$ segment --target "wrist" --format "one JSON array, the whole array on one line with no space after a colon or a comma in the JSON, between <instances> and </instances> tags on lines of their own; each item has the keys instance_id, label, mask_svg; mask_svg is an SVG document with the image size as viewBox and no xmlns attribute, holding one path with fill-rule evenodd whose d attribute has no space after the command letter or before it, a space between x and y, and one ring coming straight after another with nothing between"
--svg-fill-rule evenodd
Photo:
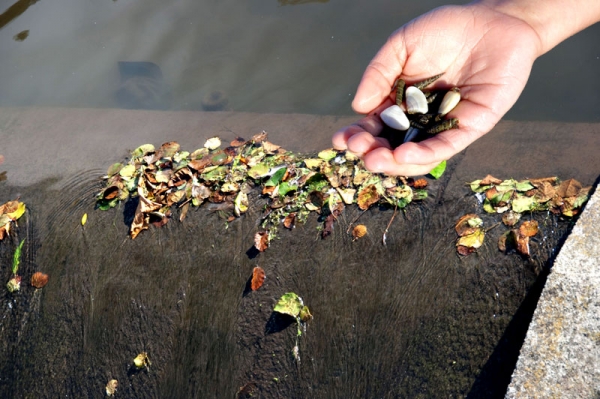
<instances>
[{"instance_id":1,"label":"wrist","mask_svg":"<svg viewBox=\"0 0 600 399\"><path fill-rule=\"evenodd\" d=\"M522 20L532 28L540 39L539 56L547 52L566 39L600 20L600 1L596 0L545 0L541 1L529 0L481 0L476 2L493 10L514 18Z\"/></svg>"}]
</instances>

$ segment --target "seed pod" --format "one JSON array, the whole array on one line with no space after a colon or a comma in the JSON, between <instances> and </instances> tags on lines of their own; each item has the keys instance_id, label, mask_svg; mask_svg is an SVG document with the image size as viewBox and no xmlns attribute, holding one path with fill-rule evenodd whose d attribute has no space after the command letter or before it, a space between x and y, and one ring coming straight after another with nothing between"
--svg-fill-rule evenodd
<instances>
[{"instance_id":1,"label":"seed pod","mask_svg":"<svg viewBox=\"0 0 600 399\"><path fill-rule=\"evenodd\" d=\"M354 237L353 241L354 241L366 235L367 233L367 227L364 225L358 225L356 226L355 226L352 232L353 237Z\"/></svg>"},{"instance_id":2,"label":"seed pod","mask_svg":"<svg viewBox=\"0 0 600 399\"><path fill-rule=\"evenodd\" d=\"M401 106L402 104L404 93L405 88L405 84L404 80L400 79L398 79L395 85L396 91L396 105Z\"/></svg>"},{"instance_id":3,"label":"seed pod","mask_svg":"<svg viewBox=\"0 0 600 399\"><path fill-rule=\"evenodd\" d=\"M454 87L449 91L445 94L443 99L438 110L438 113L443 116L445 115L454 109L461 99L460 90L458 87Z\"/></svg>"}]
</instances>

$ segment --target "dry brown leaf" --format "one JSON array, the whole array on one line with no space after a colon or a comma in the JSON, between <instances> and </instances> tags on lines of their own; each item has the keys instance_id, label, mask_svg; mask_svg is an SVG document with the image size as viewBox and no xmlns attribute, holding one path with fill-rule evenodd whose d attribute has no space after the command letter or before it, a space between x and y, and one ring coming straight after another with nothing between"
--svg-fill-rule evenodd
<instances>
[{"instance_id":1,"label":"dry brown leaf","mask_svg":"<svg viewBox=\"0 0 600 399\"><path fill-rule=\"evenodd\" d=\"M186 216L190 206L190 202L186 202L182 207L181 210L180 217L179 219L182 223Z\"/></svg>"},{"instance_id":2,"label":"dry brown leaf","mask_svg":"<svg viewBox=\"0 0 600 399\"><path fill-rule=\"evenodd\" d=\"M511 227L515 225L520 219L521 218L521 214L520 213L509 210L509 211L504 213L502 217L502 221L506 226Z\"/></svg>"},{"instance_id":3,"label":"dry brown leaf","mask_svg":"<svg viewBox=\"0 0 600 399\"><path fill-rule=\"evenodd\" d=\"M501 181L503 180L493 177L493 176L488 174L484 179L483 178L479 184L481 186L493 185L491 184L497 185L503 182Z\"/></svg>"},{"instance_id":4,"label":"dry brown leaf","mask_svg":"<svg viewBox=\"0 0 600 399\"><path fill-rule=\"evenodd\" d=\"M268 247L269 243L268 236L268 232L264 231L260 232L256 232L254 239L254 244L255 248L261 252L264 252Z\"/></svg>"},{"instance_id":5,"label":"dry brown leaf","mask_svg":"<svg viewBox=\"0 0 600 399\"><path fill-rule=\"evenodd\" d=\"M463 256L466 256L471 254L476 251L476 248L475 248L461 245L457 246L457 253Z\"/></svg>"},{"instance_id":6,"label":"dry brown leaf","mask_svg":"<svg viewBox=\"0 0 600 399\"><path fill-rule=\"evenodd\" d=\"M536 185L537 189L534 195L536 199L539 203L543 203L553 198L556 194L556 189L551 183L546 181L542 181Z\"/></svg>"},{"instance_id":7,"label":"dry brown leaf","mask_svg":"<svg viewBox=\"0 0 600 399\"><path fill-rule=\"evenodd\" d=\"M141 201L137 208L135 215L131 225L130 234L132 239L135 239L139 233L143 230L148 229L148 217L141 210Z\"/></svg>"},{"instance_id":8,"label":"dry brown leaf","mask_svg":"<svg viewBox=\"0 0 600 399\"><path fill-rule=\"evenodd\" d=\"M498 193L498 192L496 188L497 187L493 187L485 191L486 198L489 200L490 200L499 194Z\"/></svg>"},{"instance_id":9,"label":"dry brown leaf","mask_svg":"<svg viewBox=\"0 0 600 399\"><path fill-rule=\"evenodd\" d=\"M562 198L577 196L582 188L581 183L574 179L570 179L562 182L559 187L557 191L559 196L564 197Z\"/></svg>"},{"instance_id":10,"label":"dry brown leaf","mask_svg":"<svg viewBox=\"0 0 600 399\"><path fill-rule=\"evenodd\" d=\"M519 235L523 237L531 237L535 236L538 232L538 222L534 220L530 221L524 221L519 228Z\"/></svg>"},{"instance_id":11,"label":"dry brown leaf","mask_svg":"<svg viewBox=\"0 0 600 399\"><path fill-rule=\"evenodd\" d=\"M266 154L273 154L282 146L277 145L265 140L262 144L263 149Z\"/></svg>"},{"instance_id":12,"label":"dry brown leaf","mask_svg":"<svg viewBox=\"0 0 600 399\"><path fill-rule=\"evenodd\" d=\"M357 204L361 210L366 210L372 205L378 202L380 198L379 194L375 185L371 184L361 190L358 194L357 200Z\"/></svg>"},{"instance_id":13,"label":"dry brown leaf","mask_svg":"<svg viewBox=\"0 0 600 399\"><path fill-rule=\"evenodd\" d=\"M516 241L517 250L521 255L529 257L530 256L529 237L525 236L519 236Z\"/></svg>"},{"instance_id":14,"label":"dry brown leaf","mask_svg":"<svg viewBox=\"0 0 600 399\"><path fill-rule=\"evenodd\" d=\"M245 144L246 142L246 140L245 139L241 137L238 137L236 138L230 142L230 146L233 147L239 147Z\"/></svg>"},{"instance_id":15,"label":"dry brown leaf","mask_svg":"<svg viewBox=\"0 0 600 399\"><path fill-rule=\"evenodd\" d=\"M266 140L268 135L267 132L263 131L262 132L255 135L249 140L257 144L261 143Z\"/></svg>"},{"instance_id":16,"label":"dry brown leaf","mask_svg":"<svg viewBox=\"0 0 600 399\"><path fill-rule=\"evenodd\" d=\"M537 187L542 183L548 183L552 184L556 182L559 179L556 177L547 177L545 178L529 179L530 183L536 187Z\"/></svg>"},{"instance_id":17,"label":"dry brown leaf","mask_svg":"<svg viewBox=\"0 0 600 399\"><path fill-rule=\"evenodd\" d=\"M253 273L251 281L251 290L254 291L258 290L263 284L263 283L265 279L265 273L264 271L261 267L257 266L253 268Z\"/></svg>"},{"instance_id":18,"label":"dry brown leaf","mask_svg":"<svg viewBox=\"0 0 600 399\"><path fill-rule=\"evenodd\" d=\"M4 157L3 155L0 155L0 164L2 164L3 163L5 158Z\"/></svg>"},{"instance_id":19,"label":"dry brown leaf","mask_svg":"<svg viewBox=\"0 0 600 399\"><path fill-rule=\"evenodd\" d=\"M187 164L189 167L197 171L197 172L201 172L207 167L211 164L210 158L206 157L199 160L193 160Z\"/></svg>"},{"instance_id":20,"label":"dry brown leaf","mask_svg":"<svg viewBox=\"0 0 600 399\"><path fill-rule=\"evenodd\" d=\"M294 212L290 213L284 218L284 219L283 223L284 227L289 229L293 229L295 225L296 213Z\"/></svg>"}]
</instances>

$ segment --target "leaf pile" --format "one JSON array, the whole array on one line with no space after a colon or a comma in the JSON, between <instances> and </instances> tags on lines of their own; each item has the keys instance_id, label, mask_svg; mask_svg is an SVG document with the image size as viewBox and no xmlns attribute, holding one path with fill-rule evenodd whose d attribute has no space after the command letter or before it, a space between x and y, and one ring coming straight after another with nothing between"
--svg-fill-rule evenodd
<instances>
[{"instance_id":1,"label":"leaf pile","mask_svg":"<svg viewBox=\"0 0 600 399\"><path fill-rule=\"evenodd\" d=\"M12 222L16 222L24 213L26 209L26 205L18 200L9 201L4 204L0 205L0 242L6 236L10 233L11 225Z\"/></svg>"},{"instance_id":2,"label":"leaf pile","mask_svg":"<svg viewBox=\"0 0 600 399\"><path fill-rule=\"evenodd\" d=\"M571 217L579 213L582 207L589 198L590 187L583 187L581 183L574 179L561 181L556 177L533 179L517 181L512 179L502 180L489 175L482 179L468 183L472 189L483 203L483 208L487 213L502 214L502 223L511 229L504 233L499 239L498 246L503 253L514 249L523 256L530 257L529 238L538 234L538 225L536 221L524 221L518 228L514 228L519 222L524 212L549 211L554 214L566 217ZM459 237L457 244L457 252L462 255L469 255L482 245L485 234L480 220L474 213L462 217L456 224L455 228Z\"/></svg>"},{"instance_id":3,"label":"leaf pile","mask_svg":"<svg viewBox=\"0 0 600 399\"><path fill-rule=\"evenodd\" d=\"M489 175L486 178L469 183L472 191L485 194L483 205L484 210L489 213L503 213L510 210L516 213L521 213L529 211L543 211L548 210L555 214L571 217L577 214L584 203L588 200L591 187L582 187L581 183L574 179L562 181L555 177L517 181L512 179L501 180Z\"/></svg>"},{"instance_id":4,"label":"leaf pile","mask_svg":"<svg viewBox=\"0 0 600 399\"><path fill-rule=\"evenodd\" d=\"M221 140L216 137L209 139L202 148L192 152L182 151L178 143L168 142L157 148L150 144L142 145L133 151L128 163L116 163L108 169L105 188L97 196L97 208L107 210L132 197L137 197L139 201L130 231L132 239L152 224L159 226L166 224L171 217L173 207L181 207L180 220L184 219L189 207L211 202L218 209L229 212L228 222L248 211L248 193L255 188L259 188L262 196L268 199L260 224L261 230L255 235L255 247L260 251L265 251L281 224L290 229L298 222L304 222L311 212L318 212L323 225L322 237L329 236L334 222L346 205L357 204L360 209L365 210L373 206L386 204L403 209L412 201L426 198L427 192L423 189L412 189L404 179L368 172L357 157L347 152L330 149L322 151L315 157L301 157L267 141L267 132L262 132L247 140L238 138L225 148L221 148Z\"/></svg>"}]
</instances>

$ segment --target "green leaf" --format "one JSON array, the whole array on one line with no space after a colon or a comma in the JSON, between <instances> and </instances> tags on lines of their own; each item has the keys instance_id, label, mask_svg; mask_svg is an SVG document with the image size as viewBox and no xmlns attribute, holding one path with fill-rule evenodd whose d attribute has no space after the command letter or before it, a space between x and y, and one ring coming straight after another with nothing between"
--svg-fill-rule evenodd
<instances>
[{"instance_id":1,"label":"green leaf","mask_svg":"<svg viewBox=\"0 0 600 399\"><path fill-rule=\"evenodd\" d=\"M13 258L12 271L13 275L17 275L17 272L19 267L22 249L23 245L24 245L25 239L23 239L20 243L15 252Z\"/></svg>"},{"instance_id":2,"label":"green leaf","mask_svg":"<svg viewBox=\"0 0 600 399\"><path fill-rule=\"evenodd\" d=\"M324 150L318 153L318 157L326 161L328 161L336 157L338 154L337 150L331 149L326 149L328 150Z\"/></svg>"},{"instance_id":3,"label":"green leaf","mask_svg":"<svg viewBox=\"0 0 600 399\"><path fill-rule=\"evenodd\" d=\"M264 163L260 163L250 168L252 169L248 170L248 175L252 178L256 180L259 179L268 174L269 170L269 166Z\"/></svg>"},{"instance_id":4,"label":"green leaf","mask_svg":"<svg viewBox=\"0 0 600 399\"><path fill-rule=\"evenodd\" d=\"M444 161L440 162L437 166L432 169L429 174L436 179L438 179L442 176L445 171L447 163L445 159Z\"/></svg>"},{"instance_id":5,"label":"green leaf","mask_svg":"<svg viewBox=\"0 0 600 399\"><path fill-rule=\"evenodd\" d=\"M288 168L284 167L279 169L266 181L265 186L269 187L270 186L276 186L280 183L284 176Z\"/></svg>"},{"instance_id":6,"label":"green leaf","mask_svg":"<svg viewBox=\"0 0 600 399\"><path fill-rule=\"evenodd\" d=\"M278 191L281 196L285 196L288 192L294 191L298 189L298 187L299 186L290 184L287 182L281 182L283 183L279 184L279 188Z\"/></svg>"},{"instance_id":7,"label":"green leaf","mask_svg":"<svg viewBox=\"0 0 600 399\"><path fill-rule=\"evenodd\" d=\"M131 153L132 157L136 158L139 157L143 156L148 153L150 152L154 152L155 151L155 147L151 144L145 144L140 146Z\"/></svg>"},{"instance_id":8,"label":"green leaf","mask_svg":"<svg viewBox=\"0 0 600 399\"><path fill-rule=\"evenodd\" d=\"M517 182L515 186L517 191L521 192L525 192L531 190L535 188L528 180L523 181Z\"/></svg>"},{"instance_id":9,"label":"green leaf","mask_svg":"<svg viewBox=\"0 0 600 399\"><path fill-rule=\"evenodd\" d=\"M524 212L534 210L536 203L534 197L520 196L512 200L512 211L520 213Z\"/></svg>"},{"instance_id":10,"label":"green leaf","mask_svg":"<svg viewBox=\"0 0 600 399\"><path fill-rule=\"evenodd\" d=\"M297 294L290 292L283 295L279 300L275 306L274 311L282 314L286 314L291 316L295 318L298 318L304 306L301 298Z\"/></svg>"}]
</instances>

